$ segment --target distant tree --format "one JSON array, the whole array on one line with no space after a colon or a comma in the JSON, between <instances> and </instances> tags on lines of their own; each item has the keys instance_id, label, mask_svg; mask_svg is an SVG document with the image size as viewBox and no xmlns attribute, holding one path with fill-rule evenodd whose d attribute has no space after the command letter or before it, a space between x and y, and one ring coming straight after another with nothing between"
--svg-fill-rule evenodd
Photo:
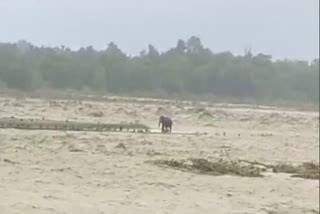
<instances>
[{"instance_id":1,"label":"distant tree","mask_svg":"<svg viewBox=\"0 0 320 214\"><path fill-rule=\"evenodd\" d=\"M184 41L180 39L181 40L178 40L176 48L177 53L181 54L185 53L185 52L187 49L187 47Z\"/></svg>"},{"instance_id":2,"label":"distant tree","mask_svg":"<svg viewBox=\"0 0 320 214\"><path fill-rule=\"evenodd\" d=\"M159 53L154 46L150 44L148 47L148 56L153 57L157 57L161 55Z\"/></svg>"},{"instance_id":3,"label":"distant tree","mask_svg":"<svg viewBox=\"0 0 320 214\"><path fill-rule=\"evenodd\" d=\"M200 38L196 37L197 36L192 36L192 37L188 39L187 44L187 48L188 52L194 53L198 53L203 50L203 46L201 42Z\"/></svg>"}]
</instances>

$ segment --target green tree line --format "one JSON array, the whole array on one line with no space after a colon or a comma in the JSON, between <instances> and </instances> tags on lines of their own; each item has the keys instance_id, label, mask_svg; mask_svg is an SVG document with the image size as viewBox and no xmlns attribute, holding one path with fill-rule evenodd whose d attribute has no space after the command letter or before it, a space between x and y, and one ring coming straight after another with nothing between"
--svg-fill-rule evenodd
<instances>
[{"instance_id":1,"label":"green tree line","mask_svg":"<svg viewBox=\"0 0 320 214\"><path fill-rule=\"evenodd\" d=\"M105 50L96 50L89 46L75 51L63 46L54 48L42 47L37 47L25 41L20 41L16 43L0 43L0 87L24 90L33 90L42 88L63 89L73 89L80 90L86 88L99 91L106 91L119 94L146 92L150 93L183 94L191 94L196 96L209 95L242 99L265 100L289 100L319 103L319 59L314 59L311 63L295 60L272 60L272 56L264 54L254 55L249 51L240 56L236 56L229 52L214 53L210 49L205 48L198 37L193 36L186 40L178 40L176 47L160 53L153 45L149 45L147 49L140 52L138 56L129 56L122 52L114 42L109 43Z\"/></svg>"}]
</instances>

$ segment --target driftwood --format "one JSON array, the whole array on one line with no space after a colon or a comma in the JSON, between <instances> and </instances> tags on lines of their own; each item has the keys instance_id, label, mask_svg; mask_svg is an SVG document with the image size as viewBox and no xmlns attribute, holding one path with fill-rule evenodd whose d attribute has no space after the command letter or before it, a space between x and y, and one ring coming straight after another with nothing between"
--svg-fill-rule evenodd
<instances>
[{"instance_id":1,"label":"driftwood","mask_svg":"<svg viewBox=\"0 0 320 214\"><path fill-rule=\"evenodd\" d=\"M238 162L242 162L247 163L253 165L258 165L263 166L263 167L272 169L274 166L272 165L270 165L262 163L255 161L250 161L241 159L239 160L238 161Z\"/></svg>"}]
</instances>

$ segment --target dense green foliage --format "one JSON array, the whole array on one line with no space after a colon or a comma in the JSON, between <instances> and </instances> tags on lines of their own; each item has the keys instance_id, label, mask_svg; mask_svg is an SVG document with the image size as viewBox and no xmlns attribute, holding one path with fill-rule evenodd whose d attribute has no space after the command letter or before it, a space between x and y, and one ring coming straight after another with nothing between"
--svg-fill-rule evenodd
<instances>
[{"instance_id":1,"label":"dense green foliage","mask_svg":"<svg viewBox=\"0 0 320 214\"><path fill-rule=\"evenodd\" d=\"M146 51L141 51L139 56L130 57L123 53L114 43L110 43L106 49L102 51L95 50L91 47L84 48L74 51L64 47L54 48L36 47L24 41L13 44L0 43L0 87L27 90L42 88L63 89L78 89L89 88L95 90L124 94L134 92L178 94L211 95L222 97L247 98L257 100L288 100L314 102L319 103L319 59L315 59L312 63L301 61L294 61L284 60L272 61L269 55L259 54L255 56L248 52L242 56L234 56L231 52L215 53L203 46L199 38L193 36L188 41L178 40L176 47L160 54L151 44Z\"/></svg>"}]
</instances>

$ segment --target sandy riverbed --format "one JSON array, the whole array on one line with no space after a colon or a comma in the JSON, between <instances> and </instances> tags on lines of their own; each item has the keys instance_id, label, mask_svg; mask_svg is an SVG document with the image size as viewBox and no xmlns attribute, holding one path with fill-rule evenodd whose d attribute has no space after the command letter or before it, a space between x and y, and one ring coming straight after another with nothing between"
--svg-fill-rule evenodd
<instances>
[{"instance_id":1,"label":"sandy riverbed","mask_svg":"<svg viewBox=\"0 0 320 214\"><path fill-rule=\"evenodd\" d=\"M162 168L146 163L146 160L197 157L211 159L220 158L223 150L227 150L232 158L272 163L280 162L297 163L305 161L319 161L319 112L306 112L288 111L268 108L258 109L240 106L231 108L217 107L205 107L205 111L193 106L144 103L143 101L132 103L111 102L67 101L52 102L48 100L3 98L0 102L0 117L16 116L16 117L99 122L139 122L157 128L159 114L170 115L174 121L173 131L190 131L207 132L206 135L116 133L47 131L0 129L0 213L22 213L26 214L49 213L109 214L142 213L210 214L243 213L255 214L270 213L276 214L319 213L319 181L291 177L287 174L268 174L261 178L249 178L233 176L217 176L201 175ZM102 111L104 116L94 117L92 112ZM121 143L126 147L117 147Z\"/></svg>"}]
</instances>

